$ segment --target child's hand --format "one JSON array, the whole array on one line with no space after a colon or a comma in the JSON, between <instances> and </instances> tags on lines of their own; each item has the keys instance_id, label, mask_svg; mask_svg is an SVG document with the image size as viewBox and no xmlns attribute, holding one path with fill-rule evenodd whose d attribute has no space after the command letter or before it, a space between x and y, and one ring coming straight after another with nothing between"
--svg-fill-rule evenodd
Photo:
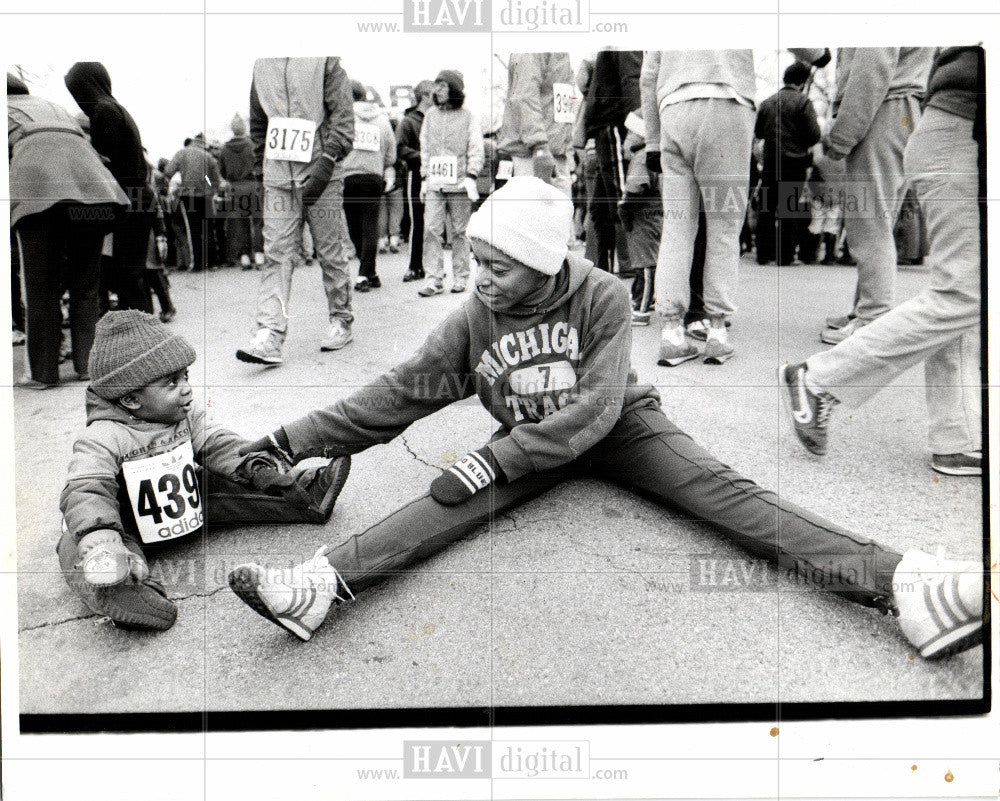
<instances>
[{"instance_id":1,"label":"child's hand","mask_svg":"<svg viewBox=\"0 0 1000 801\"><path fill-rule=\"evenodd\" d=\"M109 586L124 583L131 574L138 583L149 577L149 569L144 557L125 546L119 533L113 530L98 530L89 533L82 538L78 544L78 552L81 558L81 568L87 583L96 586Z\"/></svg>"},{"instance_id":2,"label":"child's hand","mask_svg":"<svg viewBox=\"0 0 1000 801\"><path fill-rule=\"evenodd\" d=\"M470 452L432 481L430 491L433 498L443 505L456 505L469 499L477 492L496 482L505 481L505 476L488 447L484 446L476 451Z\"/></svg>"}]
</instances>

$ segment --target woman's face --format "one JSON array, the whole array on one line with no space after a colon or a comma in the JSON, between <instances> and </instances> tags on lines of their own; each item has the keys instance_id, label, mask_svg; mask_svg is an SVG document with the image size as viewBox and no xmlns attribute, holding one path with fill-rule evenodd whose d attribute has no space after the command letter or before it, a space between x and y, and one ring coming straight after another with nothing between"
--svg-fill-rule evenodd
<instances>
[{"instance_id":1,"label":"woman's face","mask_svg":"<svg viewBox=\"0 0 1000 801\"><path fill-rule=\"evenodd\" d=\"M472 239L471 244L479 266L476 275L476 284L479 293L487 299L492 309L500 311L510 309L535 292L544 284L548 277L516 260L480 240Z\"/></svg>"},{"instance_id":2,"label":"woman's face","mask_svg":"<svg viewBox=\"0 0 1000 801\"><path fill-rule=\"evenodd\" d=\"M447 82L442 80L435 83L434 92L434 98L439 105L447 102L450 95L450 88Z\"/></svg>"}]
</instances>

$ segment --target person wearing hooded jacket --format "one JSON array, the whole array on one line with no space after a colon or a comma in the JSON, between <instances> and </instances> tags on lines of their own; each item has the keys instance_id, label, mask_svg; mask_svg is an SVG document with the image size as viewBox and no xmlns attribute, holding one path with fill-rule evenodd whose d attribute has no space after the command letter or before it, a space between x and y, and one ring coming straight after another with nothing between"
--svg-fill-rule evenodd
<instances>
[{"instance_id":1,"label":"person wearing hooded jacket","mask_svg":"<svg viewBox=\"0 0 1000 801\"><path fill-rule=\"evenodd\" d=\"M498 149L512 158L514 175L534 175L551 183L570 197L571 189L569 152L576 110L574 106L574 76L568 52L512 53L508 66L508 92L498 142Z\"/></svg>"},{"instance_id":2,"label":"person wearing hooded jacket","mask_svg":"<svg viewBox=\"0 0 1000 801\"><path fill-rule=\"evenodd\" d=\"M130 308L152 313L153 309L151 294L146 278L146 257L150 234L155 220L155 203L148 179L149 172L138 127L130 114L113 96L111 78L105 66L99 62L76 62L64 77L66 87L88 119L91 142L95 150L107 159L108 168L129 198L131 208L116 220L113 232L112 258L107 262L110 272L104 285L118 296L118 309Z\"/></svg>"},{"instance_id":3,"label":"person wearing hooded jacket","mask_svg":"<svg viewBox=\"0 0 1000 801\"><path fill-rule=\"evenodd\" d=\"M343 177L334 170L353 147L354 119L350 83L338 57L308 58L260 58L255 61L250 100L250 131L254 146L258 174L262 176L264 188L263 228L265 263L257 302L256 331L249 344L237 351L236 357L242 361L273 366L283 362L281 351L288 329L292 274L300 259L304 226L307 221L322 273L330 328L319 346L322 351L338 350L353 341L350 278L345 250L346 230L343 208Z\"/></svg>"},{"instance_id":4,"label":"person wearing hooded jacket","mask_svg":"<svg viewBox=\"0 0 1000 801\"><path fill-rule=\"evenodd\" d=\"M466 231L473 202L478 199L477 179L484 162L483 136L477 118L464 106L464 78L457 70L444 70L437 76L434 94L435 105L427 111L420 131L421 159L421 198L425 204L424 265L427 281L418 294L424 298L443 293L444 267L443 248L446 226L452 247L453 293L465 292L470 272L470 247Z\"/></svg>"},{"instance_id":5,"label":"person wearing hooded jacket","mask_svg":"<svg viewBox=\"0 0 1000 801\"><path fill-rule=\"evenodd\" d=\"M67 284L70 292L70 326L73 368L81 379L87 378L89 356L99 312L98 291L102 243L115 218L128 206L128 198L71 115L61 106L31 95L21 78L7 73L9 183L11 203L11 228L20 254L26 321L28 373L18 385L41 390L59 383L60 348L62 339L60 299Z\"/></svg>"},{"instance_id":6,"label":"person wearing hooded jacket","mask_svg":"<svg viewBox=\"0 0 1000 801\"><path fill-rule=\"evenodd\" d=\"M594 477L614 482L711 526L726 539L783 567L789 575L883 612L897 611L904 635L928 658L971 647L983 638L983 581L980 565L941 560L914 550L901 555L784 499L720 462L665 416L654 387L639 382L630 364L629 296L623 282L568 251L573 205L560 191L534 177L514 176L475 213L468 227L479 265L473 297L451 312L410 359L347 398L307 415L240 449L240 454L276 450L292 461L353 454L396 438L417 420L475 395L501 426L488 443L462 457L431 481L429 494L415 499L360 534L319 549L313 558L288 570L242 564L229 575L230 586L255 612L309 641L334 604L399 574L489 522L569 478ZM928 591L942 580L947 583L949 618L939 616Z\"/></svg>"},{"instance_id":7,"label":"person wearing hooded jacket","mask_svg":"<svg viewBox=\"0 0 1000 801\"><path fill-rule=\"evenodd\" d=\"M261 223L261 194L259 184L255 177L255 160L252 142L247 134L247 124L238 113L229 124L233 135L222 147L218 159L221 176L229 184L232 209L227 222L227 260L233 264L239 263L244 270L252 269L255 264L260 268L264 263Z\"/></svg>"},{"instance_id":8,"label":"person wearing hooded jacket","mask_svg":"<svg viewBox=\"0 0 1000 801\"><path fill-rule=\"evenodd\" d=\"M381 283L376 271L380 201L383 191L392 187L395 182L396 140L387 116L381 107L367 100L367 88L359 81L352 81L352 93L354 101L354 137L352 149L338 167L344 179L344 207L348 231L359 261L359 280L353 289L362 293L380 287Z\"/></svg>"}]
</instances>

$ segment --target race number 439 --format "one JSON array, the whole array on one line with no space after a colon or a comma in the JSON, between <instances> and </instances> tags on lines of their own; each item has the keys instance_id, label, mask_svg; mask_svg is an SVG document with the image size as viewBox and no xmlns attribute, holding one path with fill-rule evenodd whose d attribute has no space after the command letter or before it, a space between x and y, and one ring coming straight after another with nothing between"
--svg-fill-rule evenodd
<instances>
[{"instance_id":1,"label":"race number 439","mask_svg":"<svg viewBox=\"0 0 1000 801\"><path fill-rule=\"evenodd\" d=\"M316 123L308 119L273 117L268 120L268 127L265 143L265 157L275 160L306 163L311 162L316 127Z\"/></svg>"},{"instance_id":2,"label":"race number 439","mask_svg":"<svg viewBox=\"0 0 1000 801\"><path fill-rule=\"evenodd\" d=\"M204 521L204 512L191 441L186 441L169 451L154 456L124 462L122 466L129 502L143 543L161 542L179 537L197 530Z\"/></svg>"},{"instance_id":3,"label":"race number 439","mask_svg":"<svg viewBox=\"0 0 1000 801\"><path fill-rule=\"evenodd\" d=\"M457 183L458 177L457 157L453 156L434 156L430 158L428 169L428 178L430 183L440 185Z\"/></svg>"}]
</instances>

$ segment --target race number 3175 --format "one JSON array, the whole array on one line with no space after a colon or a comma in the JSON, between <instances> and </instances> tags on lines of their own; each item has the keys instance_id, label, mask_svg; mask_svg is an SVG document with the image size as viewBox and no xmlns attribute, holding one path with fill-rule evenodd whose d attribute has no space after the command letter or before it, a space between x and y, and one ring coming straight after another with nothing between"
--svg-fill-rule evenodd
<instances>
[{"instance_id":1,"label":"race number 3175","mask_svg":"<svg viewBox=\"0 0 1000 801\"><path fill-rule=\"evenodd\" d=\"M274 160L309 163L312 159L316 123L308 119L272 117L268 122L268 127L265 143L265 156Z\"/></svg>"}]
</instances>

